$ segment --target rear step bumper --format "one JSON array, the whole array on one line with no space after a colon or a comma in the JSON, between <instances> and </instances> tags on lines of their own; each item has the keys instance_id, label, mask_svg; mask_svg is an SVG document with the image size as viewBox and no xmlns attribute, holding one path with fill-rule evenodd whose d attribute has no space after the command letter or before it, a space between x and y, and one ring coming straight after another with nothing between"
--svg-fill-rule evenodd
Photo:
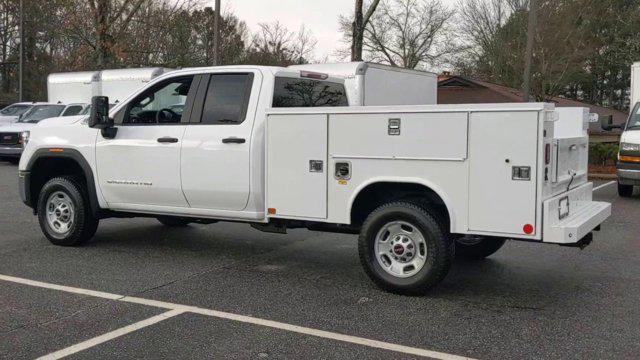
<instances>
[{"instance_id":1,"label":"rear step bumper","mask_svg":"<svg viewBox=\"0 0 640 360\"><path fill-rule=\"evenodd\" d=\"M548 200L543 203L543 241L547 243L566 244L576 244L586 237L601 224L611 215L611 203L592 201L593 184L589 183ZM560 219L560 200L569 197L569 215L564 218Z\"/></svg>"}]
</instances>

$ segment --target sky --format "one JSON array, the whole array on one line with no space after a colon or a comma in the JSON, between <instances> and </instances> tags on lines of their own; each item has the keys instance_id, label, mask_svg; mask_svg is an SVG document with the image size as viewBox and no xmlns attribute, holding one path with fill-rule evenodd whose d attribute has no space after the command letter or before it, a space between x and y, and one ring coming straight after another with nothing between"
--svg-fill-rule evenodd
<instances>
[{"instance_id":1,"label":"sky","mask_svg":"<svg viewBox=\"0 0 640 360\"><path fill-rule=\"evenodd\" d=\"M340 15L351 15L354 10L354 0L221 0L223 9L229 9L245 22L252 31L257 28L257 24L265 22L269 23L277 20L291 31L297 31L303 23L306 28L310 30L318 41L314 55L316 59L323 59L328 56L330 60L336 60L334 53L336 49L344 46L339 28L338 20ZM453 6L458 0L441 0L446 6ZM207 0L209 6L214 7L214 0Z\"/></svg>"}]
</instances>

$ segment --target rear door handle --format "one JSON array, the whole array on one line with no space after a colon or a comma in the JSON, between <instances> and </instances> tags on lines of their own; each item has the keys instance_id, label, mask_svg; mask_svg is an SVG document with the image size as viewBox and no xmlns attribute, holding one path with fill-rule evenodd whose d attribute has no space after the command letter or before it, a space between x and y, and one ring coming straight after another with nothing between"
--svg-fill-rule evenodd
<instances>
[{"instance_id":1,"label":"rear door handle","mask_svg":"<svg viewBox=\"0 0 640 360\"><path fill-rule=\"evenodd\" d=\"M222 143L227 144L243 144L247 141L243 138L229 137L231 138L226 138L222 140Z\"/></svg>"},{"instance_id":2,"label":"rear door handle","mask_svg":"<svg viewBox=\"0 0 640 360\"><path fill-rule=\"evenodd\" d=\"M160 143L176 143L180 140L179 139L170 137L161 137L163 138L159 138L156 140Z\"/></svg>"}]
</instances>

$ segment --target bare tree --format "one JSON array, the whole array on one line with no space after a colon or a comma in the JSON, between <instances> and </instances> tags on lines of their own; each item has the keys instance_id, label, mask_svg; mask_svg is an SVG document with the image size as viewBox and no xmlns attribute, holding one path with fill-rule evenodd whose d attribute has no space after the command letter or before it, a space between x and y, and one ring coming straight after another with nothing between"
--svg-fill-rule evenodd
<instances>
[{"instance_id":1,"label":"bare tree","mask_svg":"<svg viewBox=\"0 0 640 360\"><path fill-rule=\"evenodd\" d=\"M351 61L362 61L363 57L363 48L364 44L365 30L377 8L381 0L372 0L367 9L366 14L363 12L364 0L355 0L355 10L354 19L352 23L352 33L351 37L352 41L351 52Z\"/></svg>"},{"instance_id":2,"label":"bare tree","mask_svg":"<svg viewBox=\"0 0 640 360\"><path fill-rule=\"evenodd\" d=\"M454 53L457 49L456 41L452 32L452 26L450 21L455 12L443 5L440 0L386 0L381 3L378 11L374 14L365 30L364 39L364 48L371 60L405 68L415 68L429 64L434 64L442 60L444 56Z\"/></svg>"},{"instance_id":3,"label":"bare tree","mask_svg":"<svg viewBox=\"0 0 640 360\"><path fill-rule=\"evenodd\" d=\"M304 26L296 33L290 31L277 21L273 23L263 23L259 24L259 31L253 35L252 41L247 60L256 64L273 65L289 65L295 63L303 63L308 61L308 57L311 56L315 48L317 41L310 32Z\"/></svg>"}]
</instances>

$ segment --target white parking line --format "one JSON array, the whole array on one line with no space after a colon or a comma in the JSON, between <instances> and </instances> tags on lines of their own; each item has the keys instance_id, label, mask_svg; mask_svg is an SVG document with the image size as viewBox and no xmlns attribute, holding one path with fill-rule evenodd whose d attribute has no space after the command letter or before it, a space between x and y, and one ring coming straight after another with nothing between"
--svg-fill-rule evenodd
<instances>
[{"instance_id":1,"label":"white parking line","mask_svg":"<svg viewBox=\"0 0 640 360\"><path fill-rule=\"evenodd\" d=\"M616 181L613 181L606 183L597 187L593 189L594 192L609 186L617 183Z\"/></svg>"},{"instance_id":2,"label":"white parking line","mask_svg":"<svg viewBox=\"0 0 640 360\"><path fill-rule=\"evenodd\" d=\"M67 351L78 346L84 346L82 350L146 326L152 325L169 317L184 313L192 313L256 325L268 327L301 334L375 348L407 354L445 360L474 360L470 358L429 350L385 342L316 329L279 322L214 310L141 298L120 295L59 285L4 275L0 275L0 280L42 288L95 297L138 304L172 310L171 311L81 343L60 351ZM56 352L47 356L60 353Z\"/></svg>"},{"instance_id":3,"label":"white parking line","mask_svg":"<svg viewBox=\"0 0 640 360\"><path fill-rule=\"evenodd\" d=\"M38 358L38 360L51 360L60 359L79 352L90 348L116 338L127 334L170 318L184 313L184 311L178 310L172 310L164 313L121 328L113 331L82 342L66 348Z\"/></svg>"}]
</instances>

